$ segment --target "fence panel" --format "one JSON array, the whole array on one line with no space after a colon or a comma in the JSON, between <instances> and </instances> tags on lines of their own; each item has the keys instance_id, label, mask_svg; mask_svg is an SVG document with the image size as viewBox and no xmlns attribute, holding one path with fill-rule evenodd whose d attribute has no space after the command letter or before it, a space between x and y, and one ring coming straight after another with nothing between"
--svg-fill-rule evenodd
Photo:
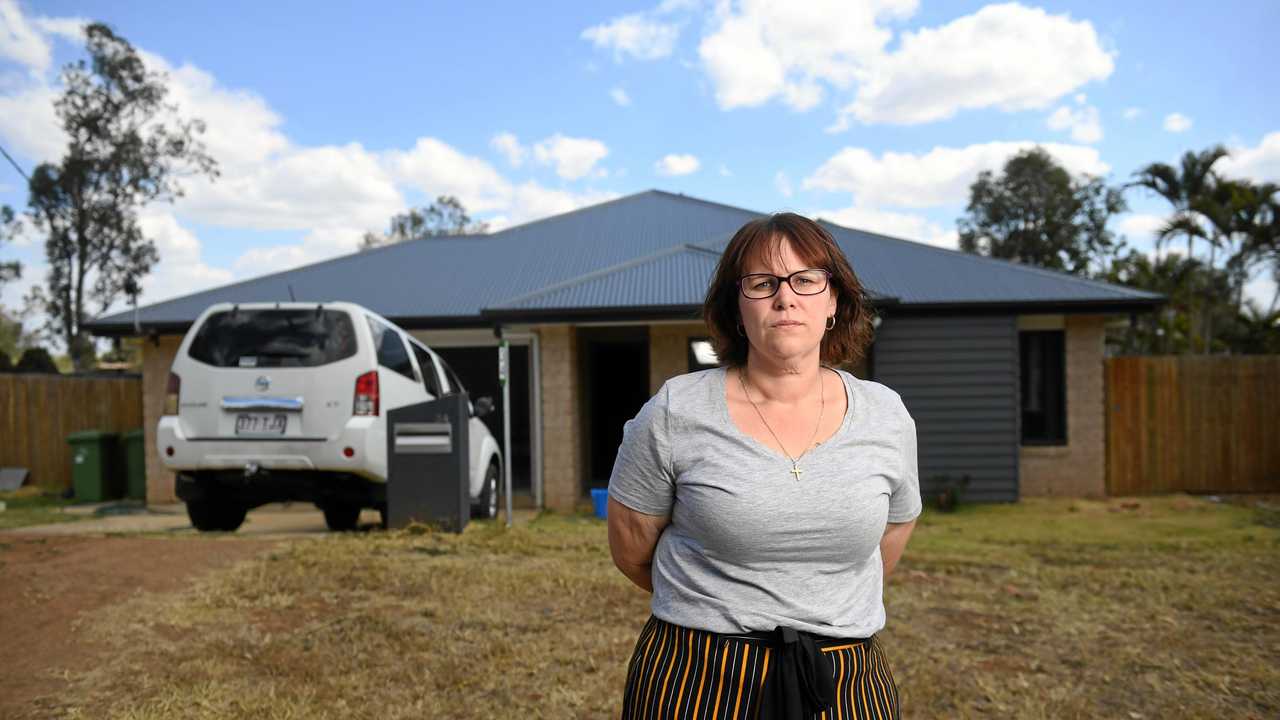
<instances>
[{"instance_id":1,"label":"fence panel","mask_svg":"<svg viewBox=\"0 0 1280 720\"><path fill-rule=\"evenodd\" d=\"M1153 494L1171 492L1209 493L1280 492L1280 437L1275 433L1280 412L1280 355L1216 357L1188 356L1141 356L1106 358L1107 428L1107 487L1110 495Z\"/></svg>"},{"instance_id":2,"label":"fence panel","mask_svg":"<svg viewBox=\"0 0 1280 720\"><path fill-rule=\"evenodd\" d=\"M0 466L29 468L29 481L51 490L61 490L71 486L71 454L66 439L69 433L84 430L100 430L120 433L141 427L143 423L141 377L134 375L110 376L64 376L48 374L0 374Z\"/></svg>"}]
</instances>

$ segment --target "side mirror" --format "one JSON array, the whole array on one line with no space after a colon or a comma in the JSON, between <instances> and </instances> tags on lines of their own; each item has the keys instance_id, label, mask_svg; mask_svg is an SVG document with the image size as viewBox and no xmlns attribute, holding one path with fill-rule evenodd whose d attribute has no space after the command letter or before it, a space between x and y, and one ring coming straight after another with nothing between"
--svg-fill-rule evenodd
<instances>
[{"instance_id":1,"label":"side mirror","mask_svg":"<svg viewBox=\"0 0 1280 720\"><path fill-rule=\"evenodd\" d=\"M485 396L477 399L474 403L474 417L482 417L488 415L494 410L494 402L491 397Z\"/></svg>"}]
</instances>

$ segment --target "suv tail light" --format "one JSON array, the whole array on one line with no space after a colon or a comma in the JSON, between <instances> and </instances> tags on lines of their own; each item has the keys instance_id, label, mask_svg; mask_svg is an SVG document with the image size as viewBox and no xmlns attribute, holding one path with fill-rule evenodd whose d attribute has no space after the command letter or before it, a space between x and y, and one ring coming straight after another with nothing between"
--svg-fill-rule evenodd
<instances>
[{"instance_id":1,"label":"suv tail light","mask_svg":"<svg viewBox=\"0 0 1280 720\"><path fill-rule=\"evenodd\" d=\"M379 389L378 374L376 370L360 375L356 380L353 407L353 415L360 416L377 416L379 412Z\"/></svg>"},{"instance_id":2,"label":"suv tail light","mask_svg":"<svg viewBox=\"0 0 1280 720\"><path fill-rule=\"evenodd\" d=\"M168 415L179 415L179 402L181 381L180 376L171 372L168 377L163 414Z\"/></svg>"}]
</instances>

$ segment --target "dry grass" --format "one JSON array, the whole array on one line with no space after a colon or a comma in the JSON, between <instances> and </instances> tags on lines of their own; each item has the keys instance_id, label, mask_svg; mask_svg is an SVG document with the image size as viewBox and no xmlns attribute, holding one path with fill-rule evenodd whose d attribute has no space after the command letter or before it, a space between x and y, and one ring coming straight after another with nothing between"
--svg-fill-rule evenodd
<instances>
[{"instance_id":1,"label":"dry grass","mask_svg":"<svg viewBox=\"0 0 1280 720\"><path fill-rule=\"evenodd\" d=\"M86 621L85 629L112 649L113 662L71 680L65 716L127 718L574 718L616 717L629 653L647 614L647 595L629 585L609 562L604 525L592 518L544 516L511 532L489 523L473 524L463 536L409 532L335 536L298 542L214 576L178 595L141 596ZM884 635L908 717L1128 718L1201 717L1275 718L1280 712L1280 525L1276 511L1174 497L1129 502L1027 501L1015 506L968 507L952 515L926 513L886 594L890 623Z\"/></svg>"}]
</instances>

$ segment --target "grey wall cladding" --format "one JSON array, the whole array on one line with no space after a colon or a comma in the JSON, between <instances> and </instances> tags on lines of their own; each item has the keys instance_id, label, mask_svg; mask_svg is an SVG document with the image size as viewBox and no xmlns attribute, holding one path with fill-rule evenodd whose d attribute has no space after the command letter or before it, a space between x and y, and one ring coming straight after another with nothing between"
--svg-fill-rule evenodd
<instances>
[{"instance_id":1,"label":"grey wall cladding","mask_svg":"<svg viewBox=\"0 0 1280 720\"><path fill-rule=\"evenodd\" d=\"M1011 315L961 316L892 315L890 310L878 330L874 348L874 379L898 391L917 425L919 469L924 494L935 490L934 476L970 474L972 481L961 498L979 502L1017 501L1018 492L1019 414L1018 391L1019 353L1016 317Z\"/></svg>"}]
</instances>

